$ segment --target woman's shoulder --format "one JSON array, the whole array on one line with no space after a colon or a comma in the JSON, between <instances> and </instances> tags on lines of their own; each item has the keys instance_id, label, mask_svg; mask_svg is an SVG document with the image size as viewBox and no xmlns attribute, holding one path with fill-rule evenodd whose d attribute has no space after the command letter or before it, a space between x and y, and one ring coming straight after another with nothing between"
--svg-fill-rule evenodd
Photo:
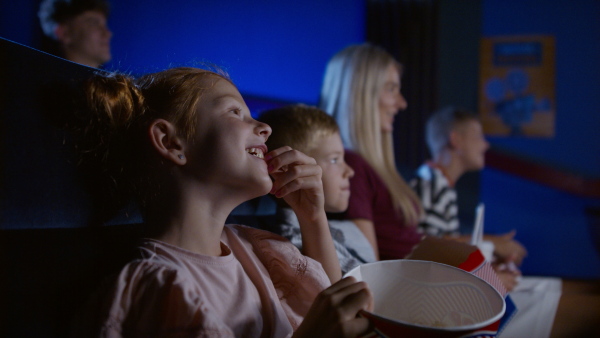
<instances>
[{"instance_id":1,"label":"woman's shoulder","mask_svg":"<svg viewBox=\"0 0 600 338\"><path fill-rule=\"evenodd\" d=\"M346 162L350 164L351 163L363 164L368 165L365 159L355 151L349 149L345 149L345 153L344 158Z\"/></svg>"},{"instance_id":2,"label":"woman's shoulder","mask_svg":"<svg viewBox=\"0 0 600 338\"><path fill-rule=\"evenodd\" d=\"M354 151L346 149L344 159L347 164L355 171L355 175L362 176L374 176L378 177L375 171L371 165L361 155Z\"/></svg>"},{"instance_id":3,"label":"woman's shoulder","mask_svg":"<svg viewBox=\"0 0 600 338\"><path fill-rule=\"evenodd\" d=\"M383 181L379 175L371 165L359 154L351 150L345 150L345 161L354 171L354 176L350 179L351 185L351 189L355 191L353 186L361 185L361 190L367 189L368 190L375 189L375 187L385 187Z\"/></svg>"}]
</instances>

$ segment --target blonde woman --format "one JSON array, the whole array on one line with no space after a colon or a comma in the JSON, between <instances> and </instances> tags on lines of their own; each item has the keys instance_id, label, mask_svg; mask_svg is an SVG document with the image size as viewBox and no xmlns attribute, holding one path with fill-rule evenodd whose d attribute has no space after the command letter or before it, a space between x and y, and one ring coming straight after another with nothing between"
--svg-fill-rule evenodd
<instances>
[{"instance_id":1,"label":"blonde woman","mask_svg":"<svg viewBox=\"0 0 600 338\"><path fill-rule=\"evenodd\" d=\"M394 117L398 111L406 109L407 105L406 101L400 92L401 64L382 48L368 44L349 46L334 55L327 66L321 91L320 107L337 120L344 145L349 150L346 154L346 161L355 171L355 175L351 180L351 196L348 210L343 217L354 221L367 237L380 259L397 259L405 257L422 238L415 228L423 212L418 197L399 174L395 166L392 136Z\"/></svg>"}]
</instances>

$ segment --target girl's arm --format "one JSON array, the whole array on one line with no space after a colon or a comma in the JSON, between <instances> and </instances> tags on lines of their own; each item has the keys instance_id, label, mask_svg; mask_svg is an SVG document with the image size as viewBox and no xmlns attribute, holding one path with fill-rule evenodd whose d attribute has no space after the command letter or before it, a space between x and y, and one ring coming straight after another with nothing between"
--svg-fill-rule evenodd
<instances>
[{"instance_id":1,"label":"girl's arm","mask_svg":"<svg viewBox=\"0 0 600 338\"><path fill-rule=\"evenodd\" d=\"M321 263L331 282L334 283L341 279L341 269L328 224L325 211L315 219L303 216L294 209L297 215L300 224L302 239L302 248L305 255L314 259Z\"/></svg>"},{"instance_id":2,"label":"girl's arm","mask_svg":"<svg viewBox=\"0 0 600 338\"><path fill-rule=\"evenodd\" d=\"M324 197L321 177L322 173L321 167L317 165L314 159L289 147L282 147L268 153L265 157L268 167L269 173L273 179L273 187L271 191L276 197L284 199L297 215L301 229L303 253L321 263L331 282L334 283L341 279L341 270L329 228L324 208Z\"/></svg>"}]
</instances>

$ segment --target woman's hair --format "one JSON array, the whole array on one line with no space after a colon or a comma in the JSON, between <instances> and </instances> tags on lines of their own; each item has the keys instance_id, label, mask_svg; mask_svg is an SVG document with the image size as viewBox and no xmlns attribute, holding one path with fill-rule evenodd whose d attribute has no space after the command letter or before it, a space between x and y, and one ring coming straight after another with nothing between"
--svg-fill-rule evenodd
<instances>
[{"instance_id":1,"label":"woman's hair","mask_svg":"<svg viewBox=\"0 0 600 338\"><path fill-rule=\"evenodd\" d=\"M395 209L401 211L408 224L416 225L422 213L422 208L418 197L399 174L395 164L392 133L383 133L381 130L379 104L379 97L384 86L386 73L391 65L395 65L400 73L403 66L381 47L367 44L349 46L334 55L327 65L321 90L320 107L335 118L339 125L343 142L346 147L357 152L370 164L383 180L389 190Z\"/></svg>"},{"instance_id":2,"label":"woman's hair","mask_svg":"<svg viewBox=\"0 0 600 338\"><path fill-rule=\"evenodd\" d=\"M427 121L425 133L426 133L426 141L431 154L434 157L438 155L445 148L450 144L450 135L453 130L469 121L479 121L479 118L473 112L460 108L456 108L450 106L439 110L432 114Z\"/></svg>"},{"instance_id":3,"label":"woman's hair","mask_svg":"<svg viewBox=\"0 0 600 338\"><path fill-rule=\"evenodd\" d=\"M78 119L85 122L79 125L78 153L80 154L80 164L86 173L97 178L93 192L100 195L108 214L117 210L133 198L137 198L143 211L160 188L156 179L158 166L162 165L158 156L151 156L150 145L147 135L147 129L153 121L160 118L172 122L180 136L190 143L196 131L196 116L197 106L204 93L208 90L220 79L228 79L226 74L195 68L175 68L143 76L138 79L122 74L97 74L85 83L86 108Z\"/></svg>"},{"instance_id":4,"label":"woman's hair","mask_svg":"<svg viewBox=\"0 0 600 338\"><path fill-rule=\"evenodd\" d=\"M313 151L318 145L320 140L340 131L335 120L317 107L309 106L301 104L296 105L290 105L266 111L261 114L258 120L269 125L273 131L266 143L269 149L276 149L283 146L289 146L307 154Z\"/></svg>"}]
</instances>

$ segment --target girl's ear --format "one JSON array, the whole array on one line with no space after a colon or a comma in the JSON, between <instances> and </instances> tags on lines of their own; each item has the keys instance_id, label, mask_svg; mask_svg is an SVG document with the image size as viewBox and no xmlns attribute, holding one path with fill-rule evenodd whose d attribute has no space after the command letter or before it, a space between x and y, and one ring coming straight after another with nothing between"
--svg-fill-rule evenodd
<instances>
[{"instance_id":1,"label":"girl's ear","mask_svg":"<svg viewBox=\"0 0 600 338\"><path fill-rule=\"evenodd\" d=\"M148 130L151 143L155 150L164 158L178 165L186 165L187 160L184 154L186 145L184 141L177 135L175 126L171 123L163 119L157 119L151 123Z\"/></svg>"}]
</instances>

